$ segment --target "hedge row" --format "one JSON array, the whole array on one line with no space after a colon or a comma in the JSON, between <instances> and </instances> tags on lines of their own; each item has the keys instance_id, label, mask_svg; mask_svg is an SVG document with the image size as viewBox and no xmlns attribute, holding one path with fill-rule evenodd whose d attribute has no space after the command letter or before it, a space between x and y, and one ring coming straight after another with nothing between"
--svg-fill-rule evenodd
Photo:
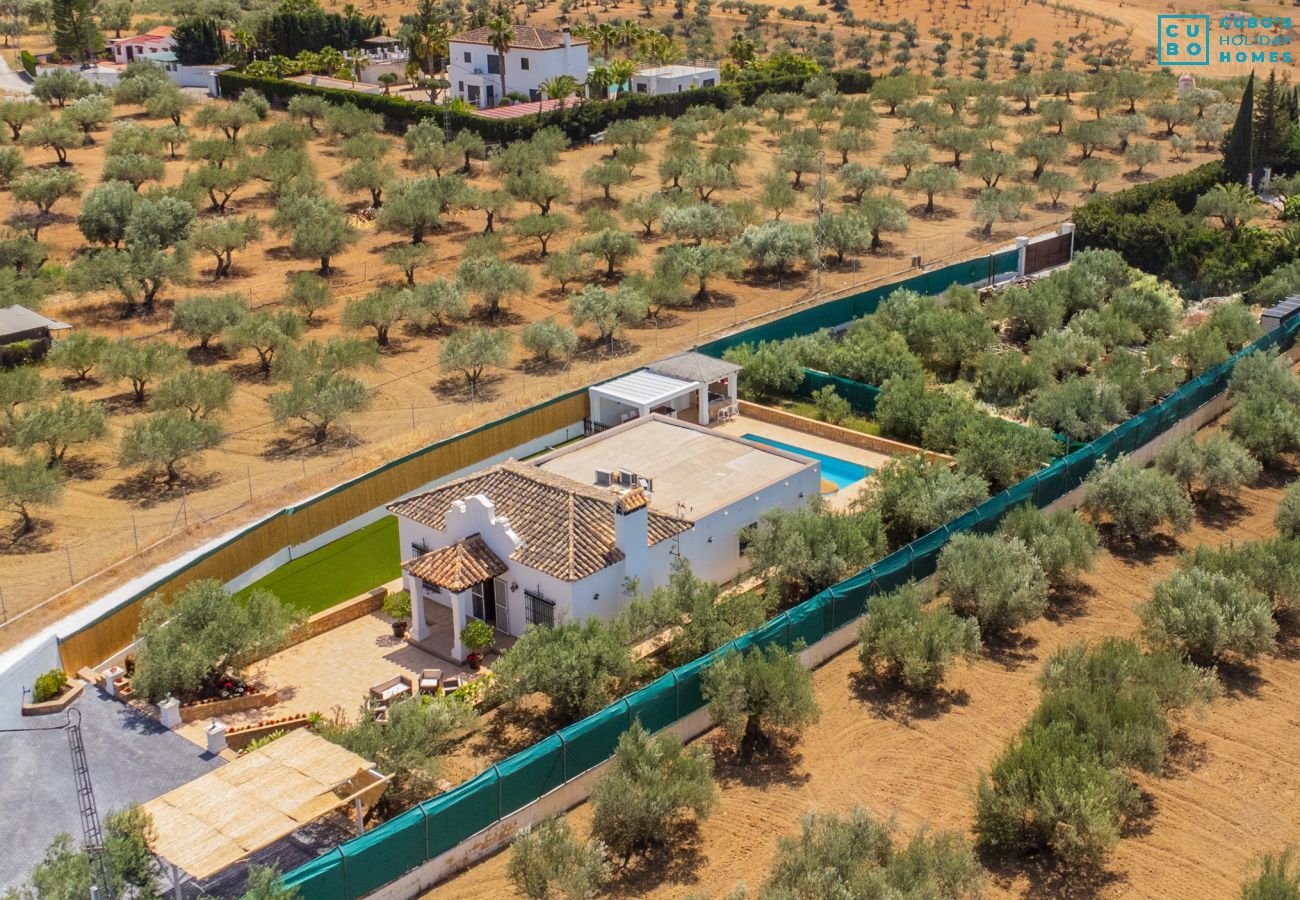
<instances>
[{"instance_id":1,"label":"hedge row","mask_svg":"<svg viewBox=\"0 0 1300 900\"><path fill-rule=\"evenodd\" d=\"M487 141L502 143L526 139L543 126L558 126L572 141L582 141L603 130L615 121L653 116L678 117L692 106L711 105L725 110L739 103L750 104L764 93L801 90L807 79L804 75L738 82L663 95L630 94L613 101L588 101L571 108L511 119L491 119L459 111L446 112L440 106L393 96L312 85L283 79L259 77L230 69L217 76L223 96L234 97L248 89L257 90L274 103L287 103L292 96L304 94L315 95L337 104L347 103L384 116L385 127L398 132L424 117L450 115L452 131L469 130L477 133ZM873 77L863 70L846 70L832 74L843 93L860 93L870 89Z\"/></svg>"}]
</instances>

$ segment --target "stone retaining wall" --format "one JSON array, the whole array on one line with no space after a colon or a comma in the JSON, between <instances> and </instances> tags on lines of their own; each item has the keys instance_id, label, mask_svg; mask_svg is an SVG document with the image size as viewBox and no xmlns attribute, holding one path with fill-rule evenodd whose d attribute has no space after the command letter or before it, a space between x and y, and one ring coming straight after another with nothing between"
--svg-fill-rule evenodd
<instances>
[{"instance_id":1,"label":"stone retaining wall","mask_svg":"<svg viewBox=\"0 0 1300 900\"><path fill-rule=\"evenodd\" d=\"M739 415L749 418L874 452L892 456L905 456L921 454L932 460L952 462L952 457L918 448L910 445L798 415L782 409L739 400Z\"/></svg>"},{"instance_id":2,"label":"stone retaining wall","mask_svg":"<svg viewBox=\"0 0 1300 900\"><path fill-rule=\"evenodd\" d=\"M285 645L276 652L318 636L347 623L378 611L387 595L387 588L379 587L367 593L324 610L311 616L291 634Z\"/></svg>"},{"instance_id":3,"label":"stone retaining wall","mask_svg":"<svg viewBox=\"0 0 1300 900\"><path fill-rule=\"evenodd\" d=\"M202 719L218 717L265 707L279 702L280 698L278 691L259 686L258 690L234 698L198 701L180 706L181 722L186 723Z\"/></svg>"},{"instance_id":4,"label":"stone retaining wall","mask_svg":"<svg viewBox=\"0 0 1300 900\"><path fill-rule=\"evenodd\" d=\"M260 738L278 731L288 732L309 726L309 718L305 715L298 715L276 720L271 720L260 722L246 726L228 729L226 733L227 744L231 750L241 751L254 741Z\"/></svg>"}]
</instances>

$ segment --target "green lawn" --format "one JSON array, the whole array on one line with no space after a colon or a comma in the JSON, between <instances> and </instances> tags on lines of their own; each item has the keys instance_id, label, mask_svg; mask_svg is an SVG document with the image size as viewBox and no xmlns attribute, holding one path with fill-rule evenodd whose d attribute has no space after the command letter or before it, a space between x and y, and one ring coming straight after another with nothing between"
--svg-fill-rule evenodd
<instances>
[{"instance_id":1,"label":"green lawn","mask_svg":"<svg viewBox=\"0 0 1300 900\"><path fill-rule=\"evenodd\" d=\"M393 515L382 519L290 562L239 592L241 598L256 589L269 590L284 602L309 614L315 613L365 592L399 576L400 564L397 521Z\"/></svg>"}]
</instances>

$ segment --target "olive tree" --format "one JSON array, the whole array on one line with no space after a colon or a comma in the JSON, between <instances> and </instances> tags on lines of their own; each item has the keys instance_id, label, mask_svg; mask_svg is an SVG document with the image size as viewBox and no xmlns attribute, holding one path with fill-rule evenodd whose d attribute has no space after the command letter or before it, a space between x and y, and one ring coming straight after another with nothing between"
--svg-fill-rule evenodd
<instances>
[{"instance_id":1,"label":"olive tree","mask_svg":"<svg viewBox=\"0 0 1300 900\"><path fill-rule=\"evenodd\" d=\"M74 330L71 334L55 343L46 357L50 365L70 371L75 380L83 382L88 380L92 371L101 364L110 346L110 340L107 336L93 334L83 330Z\"/></svg>"},{"instance_id":2,"label":"olive tree","mask_svg":"<svg viewBox=\"0 0 1300 900\"><path fill-rule=\"evenodd\" d=\"M1154 646L1179 650L1199 665L1209 665L1229 654L1247 661L1273 649L1278 628L1270 601L1241 576L1193 568L1175 573L1155 587L1151 599L1137 607L1146 639Z\"/></svg>"},{"instance_id":3,"label":"olive tree","mask_svg":"<svg viewBox=\"0 0 1300 900\"><path fill-rule=\"evenodd\" d=\"M294 378L288 386L269 395L267 399L276 422L297 420L308 425L315 445L322 445L329 436L330 428L352 414L363 411L369 407L373 397L361 381L344 373L323 368Z\"/></svg>"},{"instance_id":4,"label":"olive tree","mask_svg":"<svg viewBox=\"0 0 1300 900\"><path fill-rule=\"evenodd\" d=\"M524 827L511 842L511 853L507 868L507 875L518 893L530 900L585 900L595 897L612 872L605 858L606 848L600 840L582 842L573 833L564 816L552 816L536 826Z\"/></svg>"},{"instance_id":5,"label":"olive tree","mask_svg":"<svg viewBox=\"0 0 1300 900\"><path fill-rule=\"evenodd\" d=\"M755 269L779 277L788 273L794 265L801 261L811 264L815 262L815 239L811 228L806 225L777 221L771 221L755 226L750 226L732 243L735 250L750 262Z\"/></svg>"},{"instance_id":6,"label":"olive tree","mask_svg":"<svg viewBox=\"0 0 1300 900\"><path fill-rule=\"evenodd\" d=\"M513 702L530 693L541 693L548 698L552 714L560 723L570 723L598 711L624 692L624 687L637 670L620 630L598 618L589 618L585 622L565 621L552 628L531 628L493 665L494 690L501 698Z\"/></svg>"},{"instance_id":7,"label":"olive tree","mask_svg":"<svg viewBox=\"0 0 1300 900\"><path fill-rule=\"evenodd\" d=\"M709 701L712 718L729 738L738 743L742 759L748 761L757 752L771 749L774 730L799 732L818 719L820 710L815 700L811 673L804 669L797 654L773 645L766 648L754 647L740 653L729 651L705 670L701 682L702 695Z\"/></svg>"},{"instance_id":8,"label":"olive tree","mask_svg":"<svg viewBox=\"0 0 1300 900\"><path fill-rule=\"evenodd\" d=\"M64 485L63 472L59 466L50 467L44 459L26 458L16 461L0 460L0 505L18 516L20 521L15 536L21 536L30 532L34 524L33 508L55 505L61 497Z\"/></svg>"},{"instance_id":9,"label":"olive tree","mask_svg":"<svg viewBox=\"0 0 1300 900\"><path fill-rule=\"evenodd\" d=\"M136 341L126 337L115 342L107 349L102 366L105 375L111 378L125 380L131 384L134 402L140 404L146 402L148 385L176 372L186 365L184 353L178 348L170 344L158 341Z\"/></svg>"},{"instance_id":10,"label":"olive tree","mask_svg":"<svg viewBox=\"0 0 1300 900\"><path fill-rule=\"evenodd\" d=\"M591 323L597 330L599 339L612 349L616 339L626 327L643 321L647 317L649 303L645 293L632 284L625 282L612 291L598 286L588 285L580 292L572 294L569 301L570 315L576 328Z\"/></svg>"},{"instance_id":11,"label":"olive tree","mask_svg":"<svg viewBox=\"0 0 1300 900\"><path fill-rule=\"evenodd\" d=\"M937 689L947 671L958 657L972 661L981 647L979 625L974 619L958 616L949 607L938 605L926 607L920 588L910 584L891 592L872 597L859 629L859 660L868 676L896 683L911 692L930 693Z\"/></svg>"},{"instance_id":12,"label":"olive tree","mask_svg":"<svg viewBox=\"0 0 1300 900\"><path fill-rule=\"evenodd\" d=\"M1075 581L1080 573L1092 569L1099 544L1099 539L1095 529L1070 510L1058 510L1046 514L1027 502L1009 511L1002 521L1000 534L1022 541L1037 560L1044 571L1049 585L1054 588Z\"/></svg>"},{"instance_id":13,"label":"olive tree","mask_svg":"<svg viewBox=\"0 0 1300 900\"><path fill-rule=\"evenodd\" d=\"M439 358L439 365L442 371L449 373L461 373L464 377L472 400L477 399L477 389L487 368L503 368L508 364L511 339L509 332L496 329L476 328L454 332L444 341Z\"/></svg>"},{"instance_id":14,"label":"olive tree","mask_svg":"<svg viewBox=\"0 0 1300 900\"><path fill-rule=\"evenodd\" d=\"M217 296L195 296L177 302L173 310L171 325L172 329L198 341L198 349L206 352L212 339L240 321L248 312L248 305L244 298L236 293Z\"/></svg>"},{"instance_id":15,"label":"olive tree","mask_svg":"<svg viewBox=\"0 0 1300 900\"><path fill-rule=\"evenodd\" d=\"M411 293L386 285L363 296L348 301L342 312L341 321L344 326L353 329L373 329L379 347L390 346L390 329L408 317Z\"/></svg>"},{"instance_id":16,"label":"olive tree","mask_svg":"<svg viewBox=\"0 0 1300 900\"><path fill-rule=\"evenodd\" d=\"M489 318L494 320L500 315L502 303L510 296L527 292L531 282L527 270L520 265L506 261L494 254L463 259L456 271L456 281L465 292L478 295L484 303Z\"/></svg>"},{"instance_id":17,"label":"olive tree","mask_svg":"<svg viewBox=\"0 0 1300 900\"><path fill-rule=\"evenodd\" d=\"M22 453L38 445L45 449L46 465L51 468L62 462L70 446L101 440L106 433L106 414L102 404L80 400L65 394L54 403L26 407L10 427L10 435L14 445Z\"/></svg>"},{"instance_id":18,"label":"olive tree","mask_svg":"<svg viewBox=\"0 0 1300 900\"><path fill-rule=\"evenodd\" d=\"M320 193L290 193L281 197L271 220L271 227L278 233L289 238L289 252L297 258L319 260L319 275L328 276L331 272L331 260L359 238L359 233L349 222L343 209L336 201Z\"/></svg>"},{"instance_id":19,"label":"olive tree","mask_svg":"<svg viewBox=\"0 0 1300 900\"><path fill-rule=\"evenodd\" d=\"M574 329L548 318L529 324L522 329L520 336L521 344L532 356L534 360L547 364L553 360L569 360L576 351L578 344L578 336Z\"/></svg>"},{"instance_id":20,"label":"olive tree","mask_svg":"<svg viewBox=\"0 0 1300 900\"><path fill-rule=\"evenodd\" d=\"M158 413L133 421L123 435L119 446L118 461L124 467L140 467L148 473L164 472L167 485L173 484L182 478L178 466L182 461L196 456L222 442L224 435L218 422L207 419L192 419L184 412L174 410Z\"/></svg>"},{"instance_id":21,"label":"olive tree","mask_svg":"<svg viewBox=\"0 0 1300 900\"><path fill-rule=\"evenodd\" d=\"M946 594L954 612L977 619L983 635L1003 635L1040 616L1046 608L1048 584L1043 567L1024 542L1016 538L970 534L960 534L953 537L937 558L936 580L939 590Z\"/></svg>"},{"instance_id":22,"label":"olive tree","mask_svg":"<svg viewBox=\"0 0 1300 900\"><path fill-rule=\"evenodd\" d=\"M1189 434L1168 443L1161 451L1156 460L1156 468L1176 478L1190 497L1198 493L1201 501L1213 501L1237 493L1244 486L1254 481L1260 474L1261 466L1243 447L1226 434L1219 432L1203 442L1197 442L1195 435Z\"/></svg>"},{"instance_id":23,"label":"olive tree","mask_svg":"<svg viewBox=\"0 0 1300 900\"><path fill-rule=\"evenodd\" d=\"M235 386L233 378L224 372L199 369L188 369L159 384L150 400L150 408L156 411L183 410L193 419L204 419L214 413L228 409L232 400Z\"/></svg>"},{"instance_id":24,"label":"olive tree","mask_svg":"<svg viewBox=\"0 0 1300 900\"><path fill-rule=\"evenodd\" d=\"M712 759L707 749L701 746L685 747L679 737L669 732L651 735L637 720L620 737L608 769L592 790L592 832L626 866L634 854L645 858L658 849L669 845L689 813L697 823L707 818L715 806L716 798ZM544 629L532 629L520 642L530 634L548 631Z\"/></svg>"},{"instance_id":25,"label":"olive tree","mask_svg":"<svg viewBox=\"0 0 1300 900\"><path fill-rule=\"evenodd\" d=\"M1111 463L1098 465L1087 478L1085 497L1082 509L1096 522L1108 519L1117 538L1133 542L1151 539L1162 525L1176 533L1189 530L1192 519L1192 506L1177 482L1171 476L1154 469L1144 469L1122 457Z\"/></svg>"}]
</instances>

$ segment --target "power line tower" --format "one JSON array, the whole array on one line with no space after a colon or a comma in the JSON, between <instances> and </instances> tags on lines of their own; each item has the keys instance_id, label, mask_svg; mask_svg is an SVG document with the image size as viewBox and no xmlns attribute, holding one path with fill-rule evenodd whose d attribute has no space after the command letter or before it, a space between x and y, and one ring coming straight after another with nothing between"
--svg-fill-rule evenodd
<instances>
[{"instance_id":1,"label":"power line tower","mask_svg":"<svg viewBox=\"0 0 1300 900\"><path fill-rule=\"evenodd\" d=\"M92 883L92 900L114 900L114 893L109 871L103 833L94 796L80 728L81 715L79 710L71 707L68 711L68 719L65 729L68 739L83 831L83 840L89 863Z\"/></svg>"}]
</instances>

